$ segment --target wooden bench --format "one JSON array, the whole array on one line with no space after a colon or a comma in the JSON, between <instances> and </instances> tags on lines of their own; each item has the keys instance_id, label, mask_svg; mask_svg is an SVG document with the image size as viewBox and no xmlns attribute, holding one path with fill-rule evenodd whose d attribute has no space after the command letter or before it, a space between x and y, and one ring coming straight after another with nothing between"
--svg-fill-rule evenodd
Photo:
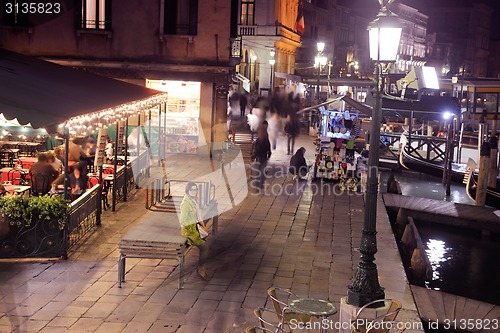
<instances>
[{"instance_id":1,"label":"wooden bench","mask_svg":"<svg viewBox=\"0 0 500 333\"><path fill-rule=\"evenodd\" d=\"M181 235L181 229L177 214L173 213L157 212L150 212L142 221L127 234L122 239L119 243L119 247L120 253L118 261L118 287L121 287L122 282L125 282L126 264L126 258L165 259L174 259L178 261L179 265L179 271L178 288L183 289L184 258L193 246L188 246L186 243L187 239ZM215 234L217 229L217 214L212 219L212 233Z\"/></svg>"}]
</instances>

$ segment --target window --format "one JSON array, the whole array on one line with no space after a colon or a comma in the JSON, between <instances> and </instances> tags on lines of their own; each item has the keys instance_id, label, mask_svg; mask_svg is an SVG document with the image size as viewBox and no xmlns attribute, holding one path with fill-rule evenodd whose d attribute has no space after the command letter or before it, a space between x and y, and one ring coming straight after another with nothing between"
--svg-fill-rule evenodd
<instances>
[{"instance_id":1,"label":"window","mask_svg":"<svg viewBox=\"0 0 500 333\"><path fill-rule=\"evenodd\" d=\"M254 14L255 4L254 0L243 0L241 3L241 25L254 25Z\"/></svg>"},{"instance_id":2,"label":"window","mask_svg":"<svg viewBox=\"0 0 500 333\"><path fill-rule=\"evenodd\" d=\"M85 29L106 30L110 29L109 19L110 6L111 0L81 0L81 28Z\"/></svg>"},{"instance_id":3,"label":"window","mask_svg":"<svg viewBox=\"0 0 500 333\"><path fill-rule=\"evenodd\" d=\"M163 33L169 35L197 35L198 15L198 0L164 0L164 20Z\"/></svg>"}]
</instances>

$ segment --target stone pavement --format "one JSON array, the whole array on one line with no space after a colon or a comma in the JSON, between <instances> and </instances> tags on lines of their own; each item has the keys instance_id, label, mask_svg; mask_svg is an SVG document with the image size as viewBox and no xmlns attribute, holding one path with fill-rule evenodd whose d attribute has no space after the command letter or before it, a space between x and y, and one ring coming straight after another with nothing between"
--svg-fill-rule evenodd
<instances>
[{"instance_id":1,"label":"stone pavement","mask_svg":"<svg viewBox=\"0 0 500 333\"><path fill-rule=\"evenodd\" d=\"M271 156L267 193L256 195L253 188L243 202L219 216L219 235L210 238L211 258L206 266L210 279L204 282L194 274L198 252L195 248L186 258L188 272L184 290L177 290L178 270L170 262L148 259L128 259L126 281L121 289L117 287L117 245L122 236L136 224L147 211L144 207L144 194L142 190L135 191L128 202L120 204L117 211L104 213L102 225L84 242L71 252L68 260L36 262L0 262L0 332L120 332L205 333L244 332L246 326L258 324L251 310L258 306L272 307L265 292L271 285L287 288L302 296L329 299L338 305L341 297L345 296L358 262L364 203L362 196L336 193L333 183L295 183L280 171L289 159L285 152L286 138L280 137L278 151ZM386 287L386 297L402 300L404 307L400 320L417 321L414 303L383 205L379 200L378 233L379 252L377 258L381 285ZM314 152L311 137L300 136L295 149L301 146L307 147L306 158L313 162ZM338 314L329 319L337 320Z\"/></svg>"}]
</instances>

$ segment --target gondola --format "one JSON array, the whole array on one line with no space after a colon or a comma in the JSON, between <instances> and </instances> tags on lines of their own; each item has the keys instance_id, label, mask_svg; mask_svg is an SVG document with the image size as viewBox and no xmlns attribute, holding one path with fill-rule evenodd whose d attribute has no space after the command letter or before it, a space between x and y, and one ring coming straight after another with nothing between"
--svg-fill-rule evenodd
<instances>
[{"instance_id":1,"label":"gondola","mask_svg":"<svg viewBox=\"0 0 500 333\"><path fill-rule=\"evenodd\" d=\"M399 157L399 162L402 167L406 169L428 174L442 178L445 162L433 161L425 159L409 154L406 148L407 142L406 136L403 133L400 140L401 146ZM466 173L467 166L463 164L452 163L451 174L451 180L461 183Z\"/></svg>"},{"instance_id":2,"label":"gondola","mask_svg":"<svg viewBox=\"0 0 500 333\"><path fill-rule=\"evenodd\" d=\"M469 197L473 200L475 200L476 196L478 175L472 171L476 169L476 163L470 158L467 167L467 171L463 181L466 185L466 191ZM500 208L500 179L497 178L496 183L496 188L488 187L486 195L486 205L496 208Z\"/></svg>"}]
</instances>

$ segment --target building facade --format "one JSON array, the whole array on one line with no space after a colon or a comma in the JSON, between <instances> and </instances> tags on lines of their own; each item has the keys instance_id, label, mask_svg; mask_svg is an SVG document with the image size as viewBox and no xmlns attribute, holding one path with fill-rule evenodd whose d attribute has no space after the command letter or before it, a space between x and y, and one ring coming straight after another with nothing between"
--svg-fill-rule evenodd
<instances>
[{"instance_id":1,"label":"building facade","mask_svg":"<svg viewBox=\"0 0 500 333\"><path fill-rule=\"evenodd\" d=\"M80 0L61 2L57 8L51 8L51 13L26 14L3 11L0 17L0 47L28 55L39 57L63 65L82 68L87 71L138 84L160 89L167 89L172 101L166 109L173 112L172 119L177 117L175 113L191 110L185 121L191 122L198 118L201 128L199 134L203 133L207 142L222 141L227 137L226 120L226 97L230 74L230 20L220 20L221 16L231 18L233 2L210 0L153 0L149 1L133 0ZM174 125L185 126L180 123Z\"/></svg>"},{"instance_id":2,"label":"building facade","mask_svg":"<svg viewBox=\"0 0 500 333\"><path fill-rule=\"evenodd\" d=\"M296 21L299 8L299 0L239 0L238 15L237 38L241 44L241 61L237 66L237 71L250 81L250 86L252 90L260 94L272 93L273 87L281 86L287 78L291 78L295 71L295 61L297 50L301 45L301 39L297 29Z\"/></svg>"},{"instance_id":3,"label":"building facade","mask_svg":"<svg viewBox=\"0 0 500 333\"><path fill-rule=\"evenodd\" d=\"M490 47L490 34L492 14L490 7L480 2L466 1L458 1L445 7L437 7L430 12L429 19L429 32L434 35L429 39L427 47L427 56L430 64L437 68L444 75L451 76L464 73L465 77L485 77L488 75L487 70Z\"/></svg>"},{"instance_id":4,"label":"building facade","mask_svg":"<svg viewBox=\"0 0 500 333\"><path fill-rule=\"evenodd\" d=\"M391 9L396 14L397 14L403 26L398 54L395 69L395 73L406 73L410 71L413 66L422 66L425 64L426 56L426 46L427 28L428 16L420 12L414 8L397 2Z\"/></svg>"}]
</instances>

